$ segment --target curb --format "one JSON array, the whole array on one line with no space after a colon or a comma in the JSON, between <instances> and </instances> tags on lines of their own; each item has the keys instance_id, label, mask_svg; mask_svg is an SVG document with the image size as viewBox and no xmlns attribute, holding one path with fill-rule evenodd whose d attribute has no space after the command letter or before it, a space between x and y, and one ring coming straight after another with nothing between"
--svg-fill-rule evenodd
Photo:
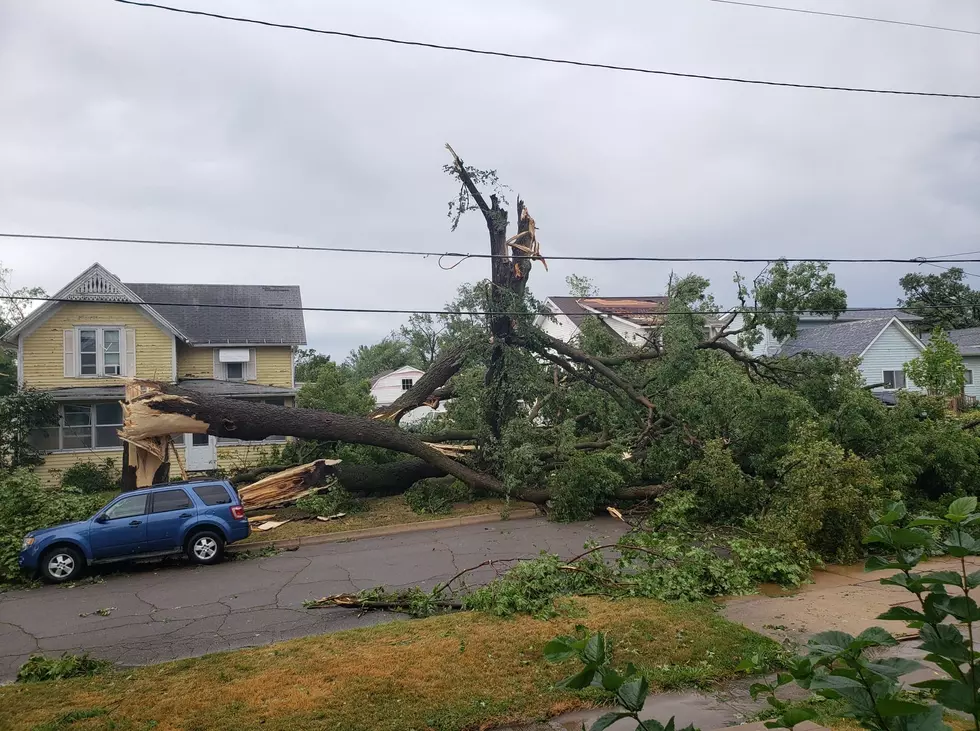
<instances>
[{"instance_id":1,"label":"curb","mask_svg":"<svg viewBox=\"0 0 980 731\"><path fill-rule=\"evenodd\" d=\"M536 508L524 508L510 511L506 519L496 512L483 515L471 515L411 523L407 523L337 532L326 534L279 540L258 541L242 544L236 544L226 547L226 552L233 553L270 547L285 549L313 545L343 542L359 539L381 537L430 530L526 519L536 517L540 514Z\"/></svg>"}]
</instances>

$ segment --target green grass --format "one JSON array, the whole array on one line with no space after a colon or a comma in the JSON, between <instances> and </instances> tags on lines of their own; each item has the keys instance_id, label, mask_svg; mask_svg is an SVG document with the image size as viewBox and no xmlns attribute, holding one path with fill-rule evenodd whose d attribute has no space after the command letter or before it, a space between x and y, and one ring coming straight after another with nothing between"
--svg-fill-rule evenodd
<instances>
[{"instance_id":1,"label":"green grass","mask_svg":"<svg viewBox=\"0 0 980 731\"><path fill-rule=\"evenodd\" d=\"M572 633L577 623L606 633L613 642L614 663L621 668L631 661L649 674L654 691L706 684L734 676L737 663L748 654L776 655L777 644L719 616L710 605L676 605L637 599L615 601L592 597L576 599L576 615L544 621L522 616L505 619L467 612L294 640L270 646L225 653L92 677L0 688L0 728L21 731L59 722L75 710L109 708L111 713L75 723L70 727L91 731L155 729L193 731L310 731L314 729L342 729L346 731L456 731L538 720L569 710L597 705L604 700L596 691L580 694L554 688L557 681L577 671L576 663L548 664L541 650L555 635Z\"/></svg>"}]
</instances>

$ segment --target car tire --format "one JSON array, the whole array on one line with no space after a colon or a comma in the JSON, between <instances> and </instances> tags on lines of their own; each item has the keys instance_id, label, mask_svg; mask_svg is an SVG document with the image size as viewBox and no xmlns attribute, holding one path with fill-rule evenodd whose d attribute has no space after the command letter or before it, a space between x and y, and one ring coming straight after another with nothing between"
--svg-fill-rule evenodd
<instances>
[{"instance_id":1,"label":"car tire","mask_svg":"<svg viewBox=\"0 0 980 731\"><path fill-rule=\"evenodd\" d=\"M223 556L224 540L221 535L212 530L201 530L192 534L187 543L186 552L189 559L193 564L210 565L220 562Z\"/></svg>"},{"instance_id":2,"label":"car tire","mask_svg":"<svg viewBox=\"0 0 980 731\"><path fill-rule=\"evenodd\" d=\"M75 548L68 546L59 546L44 552L39 565L40 576L44 582L52 584L59 584L79 579L85 572L86 564L84 556Z\"/></svg>"}]
</instances>

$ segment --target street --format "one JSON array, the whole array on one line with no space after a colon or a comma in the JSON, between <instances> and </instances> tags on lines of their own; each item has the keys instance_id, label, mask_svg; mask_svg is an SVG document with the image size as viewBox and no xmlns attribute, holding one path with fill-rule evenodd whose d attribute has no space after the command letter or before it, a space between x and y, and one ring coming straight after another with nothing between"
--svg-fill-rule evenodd
<instances>
[{"instance_id":1,"label":"street","mask_svg":"<svg viewBox=\"0 0 980 731\"><path fill-rule=\"evenodd\" d=\"M227 562L213 567L163 566L136 567L133 573L107 576L103 583L81 584L71 588L52 586L0 594L0 682L10 682L30 653L91 652L93 656L126 665L148 664L391 621L401 616L378 612L361 614L347 609L303 609L304 600L380 586L399 588L420 585L429 588L465 569L490 559L533 556L544 550L568 557L580 552L584 542L590 538L613 541L626 529L622 523L607 518L564 526L536 518L310 546L266 558ZM491 579L494 571L485 568L468 576L471 583Z\"/></svg>"}]
</instances>

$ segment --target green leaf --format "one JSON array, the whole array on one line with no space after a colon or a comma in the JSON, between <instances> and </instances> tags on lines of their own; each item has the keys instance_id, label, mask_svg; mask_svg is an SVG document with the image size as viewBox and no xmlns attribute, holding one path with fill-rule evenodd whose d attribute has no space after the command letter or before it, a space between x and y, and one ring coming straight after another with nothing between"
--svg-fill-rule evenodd
<instances>
[{"instance_id":1,"label":"green leaf","mask_svg":"<svg viewBox=\"0 0 980 731\"><path fill-rule=\"evenodd\" d=\"M925 615L908 607L900 606L894 606L882 614L878 615L877 619L882 620L915 621L926 621Z\"/></svg>"},{"instance_id":2,"label":"green leaf","mask_svg":"<svg viewBox=\"0 0 980 731\"><path fill-rule=\"evenodd\" d=\"M580 690L591 685L598 669L593 665L586 665L580 672L562 681L557 686L574 690Z\"/></svg>"},{"instance_id":3,"label":"green leaf","mask_svg":"<svg viewBox=\"0 0 980 731\"><path fill-rule=\"evenodd\" d=\"M560 662L569 659L577 654L576 650L561 638L556 638L546 644L543 652L546 659L550 662Z\"/></svg>"},{"instance_id":4,"label":"green leaf","mask_svg":"<svg viewBox=\"0 0 980 731\"><path fill-rule=\"evenodd\" d=\"M976 541L970 534L957 530L943 543L948 554L954 557L960 558L974 554L977 550L978 546Z\"/></svg>"},{"instance_id":5,"label":"green leaf","mask_svg":"<svg viewBox=\"0 0 980 731\"><path fill-rule=\"evenodd\" d=\"M896 718L893 727L896 731L950 731L950 729L943 721L943 708L936 704L932 704L926 713Z\"/></svg>"},{"instance_id":6,"label":"green leaf","mask_svg":"<svg viewBox=\"0 0 980 731\"><path fill-rule=\"evenodd\" d=\"M972 656L970 649L962 634L955 626L947 624L923 626L918 634L923 641L919 648L929 653L961 662L971 661Z\"/></svg>"},{"instance_id":7,"label":"green leaf","mask_svg":"<svg viewBox=\"0 0 980 731\"><path fill-rule=\"evenodd\" d=\"M762 683L752 683L749 687L749 692L752 700L756 700L760 694L767 694L771 692L770 687Z\"/></svg>"},{"instance_id":8,"label":"green leaf","mask_svg":"<svg viewBox=\"0 0 980 731\"><path fill-rule=\"evenodd\" d=\"M929 711L929 707L925 705L895 698L882 698L876 702L875 706L878 712L883 716L887 717L915 715Z\"/></svg>"},{"instance_id":9,"label":"green leaf","mask_svg":"<svg viewBox=\"0 0 980 731\"><path fill-rule=\"evenodd\" d=\"M621 719L631 717L632 714L625 712L611 712L603 715L596 720L591 727L589 731L604 731L617 721Z\"/></svg>"},{"instance_id":10,"label":"green leaf","mask_svg":"<svg viewBox=\"0 0 980 731\"><path fill-rule=\"evenodd\" d=\"M619 689L617 695L619 700L625 708L631 711L638 712L643 708L646 698L649 692L649 684L647 680L644 676L639 676L624 683Z\"/></svg>"},{"instance_id":11,"label":"green leaf","mask_svg":"<svg viewBox=\"0 0 980 731\"><path fill-rule=\"evenodd\" d=\"M886 630L880 627L874 626L866 629L860 633L850 645L848 649L862 649L865 647L888 647L897 645L898 641Z\"/></svg>"},{"instance_id":12,"label":"green leaf","mask_svg":"<svg viewBox=\"0 0 980 731\"><path fill-rule=\"evenodd\" d=\"M980 608L972 598L964 596L951 597L947 596L942 604L943 608L952 616L961 621L970 623L980 621Z\"/></svg>"},{"instance_id":13,"label":"green leaf","mask_svg":"<svg viewBox=\"0 0 980 731\"><path fill-rule=\"evenodd\" d=\"M892 530L892 539L895 546L901 549L907 549L915 547L926 547L930 546L934 543L934 539L930 533L919 528L898 528Z\"/></svg>"},{"instance_id":14,"label":"green leaf","mask_svg":"<svg viewBox=\"0 0 980 731\"><path fill-rule=\"evenodd\" d=\"M953 571L934 571L923 574L919 579L926 584L934 584L936 583L958 587L962 587L962 576L959 572Z\"/></svg>"},{"instance_id":15,"label":"green leaf","mask_svg":"<svg viewBox=\"0 0 980 731\"><path fill-rule=\"evenodd\" d=\"M840 675L832 675L822 674L814 677L810 688L816 690L833 690L838 691L844 689L856 689L864 691L864 687L862 683L854 679Z\"/></svg>"},{"instance_id":16,"label":"green leaf","mask_svg":"<svg viewBox=\"0 0 980 731\"><path fill-rule=\"evenodd\" d=\"M966 580L966 585L968 589L972 589L980 586L980 571L976 571L967 575Z\"/></svg>"},{"instance_id":17,"label":"green leaf","mask_svg":"<svg viewBox=\"0 0 980 731\"><path fill-rule=\"evenodd\" d=\"M895 562L880 556L872 555L867 558L864 569L867 572L886 569L900 569L904 567Z\"/></svg>"},{"instance_id":18,"label":"green leaf","mask_svg":"<svg viewBox=\"0 0 980 731\"><path fill-rule=\"evenodd\" d=\"M938 624L949 615L944 606L945 595L938 593L931 593L924 599L924 613L929 623ZM935 587L933 591L945 588L940 585Z\"/></svg>"},{"instance_id":19,"label":"green leaf","mask_svg":"<svg viewBox=\"0 0 980 731\"><path fill-rule=\"evenodd\" d=\"M780 716L779 720L782 726L788 729L792 729L795 725L804 721L811 720L816 717L816 712L811 709L799 707L792 707Z\"/></svg>"},{"instance_id":20,"label":"green leaf","mask_svg":"<svg viewBox=\"0 0 980 731\"><path fill-rule=\"evenodd\" d=\"M600 665L604 663L606 658L605 651L605 638L603 632L596 632L589 637L585 647L583 655L586 661L591 664Z\"/></svg>"},{"instance_id":21,"label":"green leaf","mask_svg":"<svg viewBox=\"0 0 980 731\"><path fill-rule=\"evenodd\" d=\"M909 523L909 527L943 526L949 524L945 519L928 516L920 516Z\"/></svg>"},{"instance_id":22,"label":"green leaf","mask_svg":"<svg viewBox=\"0 0 980 731\"><path fill-rule=\"evenodd\" d=\"M873 512L871 516L877 523L888 525L894 523L907 515L907 509L903 502L891 502L886 504L884 513L876 515Z\"/></svg>"},{"instance_id":23,"label":"green leaf","mask_svg":"<svg viewBox=\"0 0 980 731\"><path fill-rule=\"evenodd\" d=\"M749 656L742 659L735 669L736 672L753 672L761 670L761 664L758 655L752 655L754 656Z\"/></svg>"},{"instance_id":24,"label":"green leaf","mask_svg":"<svg viewBox=\"0 0 980 731\"><path fill-rule=\"evenodd\" d=\"M894 529L890 526L878 525L874 525L863 540L864 544L880 543L889 546L894 546L893 533Z\"/></svg>"},{"instance_id":25,"label":"green leaf","mask_svg":"<svg viewBox=\"0 0 980 731\"><path fill-rule=\"evenodd\" d=\"M954 522L961 522L968 516L976 510L977 504L977 497L963 497L953 501L949 506L946 518Z\"/></svg>"},{"instance_id":26,"label":"green leaf","mask_svg":"<svg viewBox=\"0 0 980 731\"><path fill-rule=\"evenodd\" d=\"M625 679L614 670L610 668L601 669L600 671L601 682L604 689L611 692L616 692L623 683Z\"/></svg>"},{"instance_id":27,"label":"green leaf","mask_svg":"<svg viewBox=\"0 0 980 731\"><path fill-rule=\"evenodd\" d=\"M783 686L793 682L794 678L791 673L778 673L777 676L776 683L777 687Z\"/></svg>"},{"instance_id":28,"label":"green leaf","mask_svg":"<svg viewBox=\"0 0 980 731\"><path fill-rule=\"evenodd\" d=\"M841 631L832 630L818 633L812 636L807 644L814 647L824 647L839 651L846 650L855 639L853 636Z\"/></svg>"},{"instance_id":29,"label":"green leaf","mask_svg":"<svg viewBox=\"0 0 980 731\"><path fill-rule=\"evenodd\" d=\"M914 660L897 658L883 658L866 664L865 669L884 677L892 679L897 679L901 676L919 669L923 666Z\"/></svg>"},{"instance_id":30,"label":"green leaf","mask_svg":"<svg viewBox=\"0 0 980 731\"><path fill-rule=\"evenodd\" d=\"M945 688L939 690L936 694L936 700L944 706L973 715L977 710L977 705L976 698L969 684L958 681L955 681Z\"/></svg>"}]
</instances>

